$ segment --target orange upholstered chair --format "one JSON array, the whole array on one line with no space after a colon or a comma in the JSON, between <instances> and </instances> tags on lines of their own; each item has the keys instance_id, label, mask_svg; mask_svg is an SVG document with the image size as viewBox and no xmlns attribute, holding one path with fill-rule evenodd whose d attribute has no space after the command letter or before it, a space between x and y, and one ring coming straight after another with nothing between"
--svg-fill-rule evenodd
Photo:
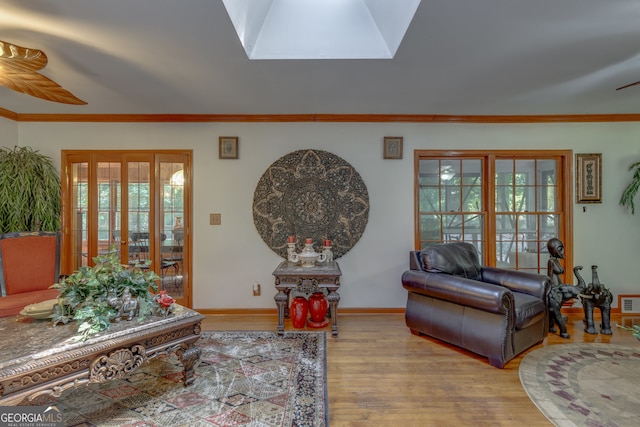
<instances>
[{"instance_id":1,"label":"orange upholstered chair","mask_svg":"<svg viewBox=\"0 0 640 427\"><path fill-rule=\"evenodd\" d=\"M55 232L21 232L0 234L0 286L1 290L0 305L0 318L19 314L27 305L55 298L59 295L58 290L48 288L59 280L60 262L60 234Z\"/></svg>"}]
</instances>

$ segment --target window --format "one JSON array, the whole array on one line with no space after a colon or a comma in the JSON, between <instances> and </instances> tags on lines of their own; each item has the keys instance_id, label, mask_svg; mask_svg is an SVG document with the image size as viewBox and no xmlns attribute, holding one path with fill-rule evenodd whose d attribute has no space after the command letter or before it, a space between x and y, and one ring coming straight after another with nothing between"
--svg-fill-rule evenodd
<instances>
[{"instance_id":1,"label":"window","mask_svg":"<svg viewBox=\"0 0 640 427\"><path fill-rule=\"evenodd\" d=\"M538 151L433 151L419 150L415 152L416 166L416 248L452 241L467 241L477 246L484 264L546 274L548 256L546 244L550 238L557 237L567 244L573 239L570 225L571 211L571 184L569 180L572 155L568 150Z\"/></svg>"}]
</instances>

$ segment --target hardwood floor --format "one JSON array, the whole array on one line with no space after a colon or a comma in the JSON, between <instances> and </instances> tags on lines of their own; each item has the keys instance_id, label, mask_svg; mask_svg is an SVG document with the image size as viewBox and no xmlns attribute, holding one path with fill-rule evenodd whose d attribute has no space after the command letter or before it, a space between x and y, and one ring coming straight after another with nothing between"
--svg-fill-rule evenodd
<instances>
[{"instance_id":1,"label":"hardwood floor","mask_svg":"<svg viewBox=\"0 0 640 427\"><path fill-rule=\"evenodd\" d=\"M509 362L503 370L491 367L485 358L430 338L413 336L405 325L403 314L363 314L341 313L338 319L340 336L333 339L327 327L327 371L330 427L355 426L435 426L439 427L452 426L524 426L531 427L552 426L529 399L520 383L518 369L525 352ZM627 324L639 318L612 316L613 336L584 334L581 316L572 313L567 323L571 339L562 339L556 334L550 334L543 344L537 347L575 342L595 342L640 345L630 332L614 327L616 323ZM277 330L276 315L253 315L207 315L203 325L203 330ZM285 330L293 330L290 319L285 319Z\"/></svg>"}]
</instances>

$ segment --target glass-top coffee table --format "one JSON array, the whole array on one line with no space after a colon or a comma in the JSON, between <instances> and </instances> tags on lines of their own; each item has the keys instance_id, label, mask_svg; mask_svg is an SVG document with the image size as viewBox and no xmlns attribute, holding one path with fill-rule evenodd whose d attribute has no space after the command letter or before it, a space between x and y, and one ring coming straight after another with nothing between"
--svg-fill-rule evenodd
<instances>
[{"instance_id":1,"label":"glass-top coffee table","mask_svg":"<svg viewBox=\"0 0 640 427\"><path fill-rule=\"evenodd\" d=\"M58 396L68 388L89 383L97 383L123 377L159 355L176 353L184 367L184 385L190 385L194 379L194 370L200 358L200 350L194 345L200 336L202 315L193 310L177 305L173 314L167 317L152 316L141 322L135 319L111 324L111 328L84 341L75 340L78 325L75 321L65 325L52 326L51 321L37 320L24 316L0 318L0 405L15 405L43 394Z\"/></svg>"}]
</instances>

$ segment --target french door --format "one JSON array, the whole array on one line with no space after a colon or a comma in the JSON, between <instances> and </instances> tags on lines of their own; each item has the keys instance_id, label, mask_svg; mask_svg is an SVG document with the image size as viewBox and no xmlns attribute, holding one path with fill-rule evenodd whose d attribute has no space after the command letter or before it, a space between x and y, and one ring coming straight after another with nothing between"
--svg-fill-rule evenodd
<instances>
[{"instance_id":1,"label":"french door","mask_svg":"<svg viewBox=\"0 0 640 427\"><path fill-rule=\"evenodd\" d=\"M92 265L95 256L114 251L118 253L123 264L154 270L160 277L159 289L164 289L182 305L191 307L192 299L190 276L191 269L190 238L191 199L190 192L191 151L179 150L157 151L86 151L62 150L63 232L62 255L62 272L68 274L84 266Z\"/></svg>"}]
</instances>

